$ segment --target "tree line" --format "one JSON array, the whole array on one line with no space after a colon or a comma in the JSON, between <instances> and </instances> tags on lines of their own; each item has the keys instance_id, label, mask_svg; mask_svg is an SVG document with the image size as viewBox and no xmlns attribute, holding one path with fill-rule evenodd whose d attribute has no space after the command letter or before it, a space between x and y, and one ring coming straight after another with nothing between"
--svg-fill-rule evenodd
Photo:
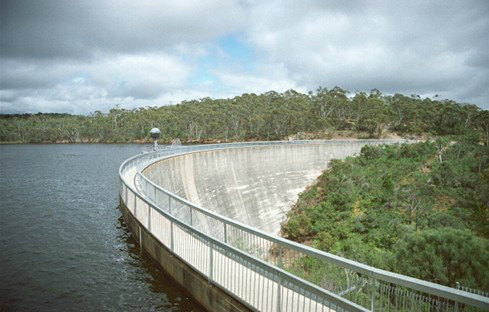
<instances>
[{"instance_id":1,"label":"tree line","mask_svg":"<svg viewBox=\"0 0 489 312\"><path fill-rule=\"evenodd\" d=\"M63 114L48 114L0 115L0 142L35 143L113 143L150 142L149 131L152 127L159 127L162 132L161 143L168 143L177 138L185 143L200 142L223 142L249 140L273 140L284 139L294 135L298 138L330 138L339 133L365 138L378 138L393 133L400 135L458 135L469 129L482 131L487 139L489 135L489 112L474 105L457 103L449 100L423 99L416 95L408 96L400 94L384 95L379 90L373 90L369 93L358 92L353 96L349 96L346 90L337 87L330 89L320 88L316 91L305 94L291 90L281 93L272 91L261 94L246 94L227 99L217 99L205 98L199 100L185 101L175 105L140 108L129 110L114 107L107 113L96 111L87 116Z\"/></svg>"}]
</instances>

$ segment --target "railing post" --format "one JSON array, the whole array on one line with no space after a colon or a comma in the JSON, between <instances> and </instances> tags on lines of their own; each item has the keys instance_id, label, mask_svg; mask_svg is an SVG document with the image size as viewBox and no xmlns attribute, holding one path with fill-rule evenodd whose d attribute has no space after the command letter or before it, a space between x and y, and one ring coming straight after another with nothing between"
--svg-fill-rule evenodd
<instances>
[{"instance_id":1,"label":"railing post","mask_svg":"<svg viewBox=\"0 0 489 312\"><path fill-rule=\"evenodd\" d=\"M174 233L173 226L173 221L169 221L171 222L170 231L171 232L170 235L170 249L173 253L174 249L174 236L173 231Z\"/></svg>"},{"instance_id":2,"label":"railing post","mask_svg":"<svg viewBox=\"0 0 489 312\"><path fill-rule=\"evenodd\" d=\"M209 275L209 281L212 281L213 279L213 252L212 243L209 242L209 272L208 277Z\"/></svg>"},{"instance_id":3,"label":"railing post","mask_svg":"<svg viewBox=\"0 0 489 312\"><path fill-rule=\"evenodd\" d=\"M374 278L372 281L372 290L371 307L371 311L375 311L375 303L376 295L375 297L376 293L376 281Z\"/></svg>"},{"instance_id":4,"label":"railing post","mask_svg":"<svg viewBox=\"0 0 489 312\"><path fill-rule=\"evenodd\" d=\"M227 243L228 243L227 234L227 223L225 222L223 222L224 226L224 242Z\"/></svg>"},{"instance_id":5,"label":"railing post","mask_svg":"<svg viewBox=\"0 0 489 312\"><path fill-rule=\"evenodd\" d=\"M459 305L457 301L455 301L454 304L454 311L457 312L458 312L459 309L458 308ZM460 283L458 282L456 282L456 289L460 290Z\"/></svg>"},{"instance_id":6,"label":"railing post","mask_svg":"<svg viewBox=\"0 0 489 312\"><path fill-rule=\"evenodd\" d=\"M277 289L277 298L276 307L276 311L279 312L281 311L281 300L282 302L281 297L281 289L282 279L280 273L278 274Z\"/></svg>"},{"instance_id":7,"label":"railing post","mask_svg":"<svg viewBox=\"0 0 489 312\"><path fill-rule=\"evenodd\" d=\"M279 268L283 268L283 258L282 260L283 254L283 247L281 243L280 242L278 243L279 249L278 262L278 266Z\"/></svg>"},{"instance_id":8,"label":"railing post","mask_svg":"<svg viewBox=\"0 0 489 312\"><path fill-rule=\"evenodd\" d=\"M151 233L151 212L152 208L151 205L148 204L148 222L147 226L148 228L148 232Z\"/></svg>"},{"instance_id":9,"label":"railing post","mask_svg":"<svg viewBox=\"0 0 489 312\"><path fill-rule=\"evenodd\" d=\"M189 221L191 226L193 226L193 210L192 206L189 206L190 212L189 210L190 216Z\"/></svg>"},{"instance_id":10,"label":"railing post","mask_svg":"<svg viewBox=\"0 0 489 312\"><path fill-rule=\"evenodd\" d=\"M172 215L171 199L171 198L169 195L168 202L168 210L170 215Z\"/></svg>"},{"instance_id":11,"label":"railing post","mask_svg":"<svg viewBox=\"0 0 489 312\"><path fill-rule=\"evenodd\" d=\"M139 239L140 253L142 254L143 249L142 236L141 226L139 225L138 224Z\"/></svg>"},{"instance_id":12,"label":"railing post","mask_svg":"<svg viewBox=\"0 0 489 312\"><path fill-rule=\"evenodd\" d=\"M137 197L135 192L134 194L134 215L137 220Z\"/></svg>"}]
</instances>

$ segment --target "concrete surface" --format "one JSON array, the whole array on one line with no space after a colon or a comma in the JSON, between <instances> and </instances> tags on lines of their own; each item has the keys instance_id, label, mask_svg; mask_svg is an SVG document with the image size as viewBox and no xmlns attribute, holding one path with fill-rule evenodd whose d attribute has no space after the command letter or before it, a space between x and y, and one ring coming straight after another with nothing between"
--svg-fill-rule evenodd
<instances>
[{"instance_id":1,"label":"concrete surface","mask_svg":"<svg viewBox=\"0 0 489 312\"><path fill-rule=\"evenodd\" d=\"M298 199L298 195L320 175L332 158L341 159L358 153L365 144L395 143L391 141L345 140L347 141L330 141L326 143L315 143L292 145L272 145L197 152L169 158L153 164L143 171L146 176L160 186L196 204L225 216L277 235L287 212Z\"/></svg>"}]
</instances>

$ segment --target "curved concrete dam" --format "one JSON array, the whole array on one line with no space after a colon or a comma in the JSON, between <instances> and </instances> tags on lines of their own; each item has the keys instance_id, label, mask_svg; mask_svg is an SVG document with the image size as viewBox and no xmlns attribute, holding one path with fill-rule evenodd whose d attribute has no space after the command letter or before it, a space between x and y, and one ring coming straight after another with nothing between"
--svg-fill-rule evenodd
<instances>
[{"instance_id":1,"label":"curved concrete dam","mask_svg":"<svg viewBox=\"0 0 489 312\"><path fill-rule=\"evenodd\" d=\"M261 142L191 146L163 149L134 156L125 161L119 169L121 210L127 225L143 250L209 311L363 311L388 308L392 300L391 294L396 293L396 300L407 300L406 308L413 310L425 309L429 297L429 309L437 309L445 304L450 311L463 304L485 309L489 306L489 298L386 271L284 239L276 235L286 212L296 200L298 194L320 174L332 158L341 158L358 153L365 144L388 144L407 141L399 140L344 140L330 141ZM312 262L325 268L320 277L307 274ZM363 285L357 291L353 285Z\"/></svg>"},{"instance_id":2,"label":"curved concrete dam","mask_svg":"<svg viewBox=\"0 0 489 312\"><path fill-rule=\"evenodd\" d=\"M282 144L232 148L195 152L168 158L152 164L145 169L143 174L161 187L200 206L222 215L270 233L278 234L287 212L298 199L298 195L326 169L331 159L341 159L358 153L365 144L379 145L406 142L402 140L334 140L326 142L294 144Z\"/></svg>"}]
</instances>

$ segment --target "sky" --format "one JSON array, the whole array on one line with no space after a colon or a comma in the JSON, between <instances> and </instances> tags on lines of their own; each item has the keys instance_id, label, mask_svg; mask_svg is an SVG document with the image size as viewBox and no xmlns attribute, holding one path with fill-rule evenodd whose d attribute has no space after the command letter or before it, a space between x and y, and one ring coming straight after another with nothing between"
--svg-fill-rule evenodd
<instances>
[{"instance_id":1,"label":"sky","mask_svg":"<svg viewBox=\"0 0 489 312\"><path fill-rule=\"evenodd\" d=\"M88 114L97 110L105 112L114 107L129 109L140 107L167 105L204 97L227 98L246 93L260 94L271 90L282 92L292 89L303 93L338 86L352 93L377 89L386 94L414 94L474 104L489 110L489 1L464 0L460 1L363 1L335 0L331 1L217 0L176 1L130 0L41 0L0 0L0 113L29 113L46 112Z\"/></svg>"}]
</instances>

